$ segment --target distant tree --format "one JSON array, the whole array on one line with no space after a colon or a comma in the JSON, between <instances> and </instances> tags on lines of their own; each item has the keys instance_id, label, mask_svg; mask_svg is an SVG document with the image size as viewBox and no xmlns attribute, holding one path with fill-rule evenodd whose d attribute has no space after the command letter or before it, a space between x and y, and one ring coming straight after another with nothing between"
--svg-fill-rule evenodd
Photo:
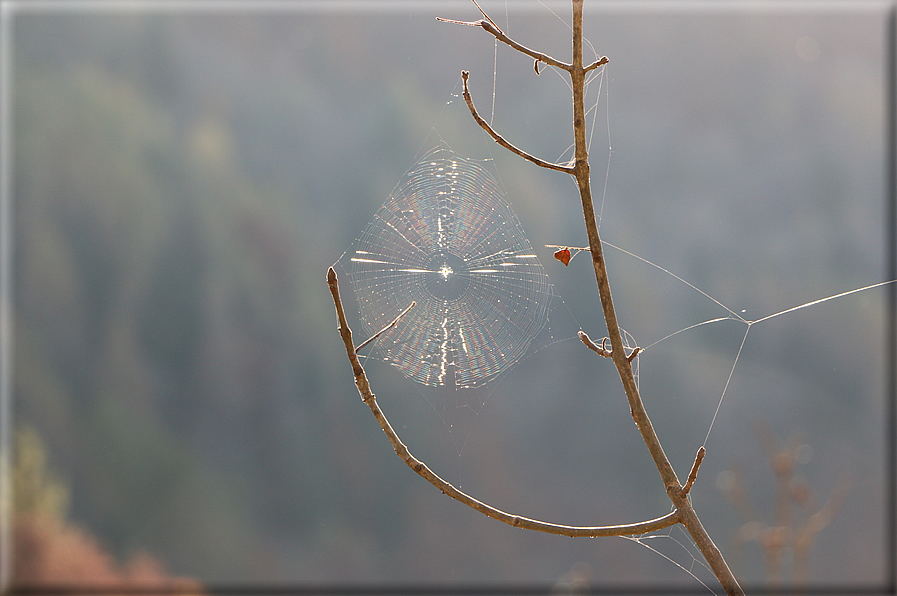
<instances>
[{"instance_id":1,"label":"distant tree","mask_svg":"<svg viewBox=\"0 0 897 596\"><path fill-rule=\"evenodd\" d=\"M149 588L159 587L167 594L203 594L202 585L195 580L170 576L159 561L144 550L135 554L122 566L108 553L91 533L67 521L68 489L48 464L46 451L39 435L33 427L23 425L17 430L15 439L13 553L12 588L29 590L103 588L105 594L109 588L120 589L123 594L136 589L144 592Z\"/></svg>"}]
</instances>

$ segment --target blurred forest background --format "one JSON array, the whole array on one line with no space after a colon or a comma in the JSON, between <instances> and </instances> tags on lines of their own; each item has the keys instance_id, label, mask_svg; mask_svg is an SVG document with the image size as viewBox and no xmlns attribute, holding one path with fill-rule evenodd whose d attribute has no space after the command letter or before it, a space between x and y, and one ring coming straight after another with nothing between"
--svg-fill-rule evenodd
<instances>
[{"instance_id":1,"label":"blurred forest background","mask_svg":"<svg viewBox=\"0 0 897 596\"><path fill-rule=\"evenodd\" d=\"M560 266L543 245L586 243L573 181L505 154L481 133L458 100L461 69L471 70L472 96L483 114L491 114L493 72L497 81L493 124L512 142L543 158L558 159L572 141L568 90L562 78L501 46L480 29L437 23L435 17L479 19L474 5L463 1L230 5L168 4L60 9L18 6L4 15L11 23L14 256L14 421L26 448L50 480L19 484L17 516L38 512L92 537L114 566L143 566L206 584L561 584L568 582L697 586L694 578L642 545L621 539L577 540L528 533L488 520L439 494L397 459L353 386L324 278L421 153L443 140L464 157L486 157L560 294L550 322L554 342L481 391L423 389L372 357L366 364L383 407L414 453L471 495L514 513L566 524L612 524L654 518L670 510L657 473L630 419L613 367L576 343L578 328L600 339L603 324L587 257ZM732 5L712 11L674 3L587 5L585 34L600 55L609 55L592 141L593 188L603 200L602 237L685 278L750 320L884 279L885 242L885 3ZM709 440L707 457L692 495L700 516L744 583L763 583L776 573L766 567L776 496L770 454L791 440L795 534L808 515L829 502L835 514L812 541L806 579L815 584L879 585L886 570L884 455L885 290L877 289L771 319L752 328ZM744 333L744 325L726 321L683 333L640 356L640 383L649 413L682 479L706 434ZM726 312L663 272L611 250L610 274L621 322L641 346ZM524 44L569 61L569 3L540 3L483 3L507 34ZM707 580L674 535L644 541ZM796 553L784 550L784 582L791 582Z\"/></svg>"}]
</instances>

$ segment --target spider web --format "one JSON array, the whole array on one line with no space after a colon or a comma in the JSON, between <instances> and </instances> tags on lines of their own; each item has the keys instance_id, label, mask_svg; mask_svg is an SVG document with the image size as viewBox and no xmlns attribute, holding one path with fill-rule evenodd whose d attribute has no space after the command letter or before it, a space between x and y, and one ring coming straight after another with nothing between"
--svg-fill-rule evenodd
<instances>
[{"instance_id":1,"label":"spider web","mask_svg":"<svg viewBox=\"0 0 897 596\"><path fill-rule=\"evenodd\" d=\"M364 328L368 334L374 334L387 325L412 302L417 303L394 329L383 333L376 347L382 358L416 381L431 386L478 387L488 383L521 359L544 324L545 320L528 332L522 328L509 344L495 341L505 336L482 335L478 349L492 350L496 345L515 345L519 350L496 348L491 363L481 367L471 367L463 362L462 354L469 354L472 344L464 340L466 325L459 327L456 323L461 320L456 312L448 310L448 304L459 299L471 287L471 271L452 263L449 255L459 256L445 248L443 258L430 259L437 251L431 247L448 246L447 242L430 241L429 249L416 257L415 252L420 243L406 240L417 228L410 225L409 212L403 205L419 199L414 194L427 185L430 190L441 187L433 180L427 183L423 181L427 176L437 177L436 164L432 163L430 172L425 172L427 158L437 155L458 164L469 163L482 169L482 163L465 159L446 149L437 149L432 151L409 172L383 207L347 255L352 285L358 299ZM715 328L724 320L744 327L734 343L719 387L712 396L712 403L705 405L709 425L705 425L695 440L709 439L747 342L749 332L756 324L824 302L891 283L886 281L832 295L757 318L732 309L722 302L732 304L730 298L721 296L719 300L668 269L605 241L606 247L642 262L681 286L702 296L696 302L710 301L717 313L709 318L698 317L692 324L675 323L669 334L666 330L653 336L634 330L646 343L640 343L626 332L627 350L639 346L653 358L656 353L690 330ZM671 530L627 539L651 550L672 563L713 592L715 579L707 575L702 557L695 551L691 539L678 527ZM505 298L501 314L506 317L514 303L516 308L526 308L527 301L534 296L529 290L533 280L507 277L490 283L489 289L479 288L474 293L474 298L489 290L489 301L495 301L503 295L495 290L496 284L512 290L514 296ZM587 113L590 147L593 133L602 127L597 125L599 101L604 82L605 68L592 72L589 80L597 94ZM602 222L602 216L612 153L608 116L608 158L603 193L595 195L599 226ZM456 206L447 204L445 224L454 224L460 216ZM418 259L415 266L388 261L384 256L402 253L402 259ZM409 324L415 311L418 316L417 325L423 327L414 333L405 327L406 336L402 336L402 322ZM496 197L508 211L501 211L504 219L519 224L499 191ZM484 268L482 280L492 279L501 270L492 265ZM425 281L408 282L398 274L410 274L429 279L429 289ZM460 184L453 188L461 188L475 195L476 184ZM427 309L421 307L421 296L437 304ZM546 276L547 298L557 297ZM495 72L493 72L493 105L490 123L495 115ZM476 226L468 226L466 239L469 244ZM604 236L626 246L612 235L615 230L611 228ZM561 162L572 153L569 147L556 161ZM526 246L524 254L533 254L532 247L523 235ZM412 294L409 288L426 289L423 294ZM507 268L508 273L523 271L515 266ZM633 365L638 369L642 355L634 360ZM443 193L447 184L443 166ZM551 302L545 305L546 316L551 307ZM366 241L374 248L362 248ZM389 243L381 239L393 235ZM461 441L462 445L468 439L466 434ZM495 180L485 173L494 186ZM490 225L484 224L481 229L486 230ZM486 327L491 325L487 316Z\"/></svg>"},{"instance_id":2,"label":"spider web","mask_svg":"<svg viewBox=\"0 0 897 596\"><path fill-rule=\"evenodd\" d=\"M430 386L477 387L489 382L521 358L546 323L553 296L552 285L512 209L504 199L495 179L478 162L460 157L447 148L439 147L426 153L405 176L350 250L347 267L365 331L371 336L388 325L414 302L414 307L376 341L381 358L415 381Z\"/></svg>"}]
</instances>

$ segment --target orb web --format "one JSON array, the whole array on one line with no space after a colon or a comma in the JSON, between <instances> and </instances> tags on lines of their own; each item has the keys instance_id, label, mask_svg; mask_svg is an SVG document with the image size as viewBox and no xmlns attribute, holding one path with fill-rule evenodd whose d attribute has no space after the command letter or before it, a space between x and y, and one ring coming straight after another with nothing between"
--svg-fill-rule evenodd
<instances>
[{"instance_id":1,"label":"orb web","mask_svg":"<svg viewBox=\"0 0 897 596\"><path fill-rule=\"evenodd\" d=\"M408 172L350 250L349 275L365 331L371 335L388 325L413 302L417 303L396 325L378 338L377 347L383 359L415 381L430 386L474 387L485 384L520 359L545 325L553 296L552 286L510 205L505 201L495 179L477 162L460 157L445 148L431 150Z\"/></svg>"}]
</instances>

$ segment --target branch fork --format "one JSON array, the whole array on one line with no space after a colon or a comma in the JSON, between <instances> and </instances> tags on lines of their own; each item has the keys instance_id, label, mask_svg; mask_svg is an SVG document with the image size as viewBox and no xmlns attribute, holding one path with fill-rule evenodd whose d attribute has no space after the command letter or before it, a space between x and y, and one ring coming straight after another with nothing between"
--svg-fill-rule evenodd
<instances>
[{"instance_id":1,"label":"branch fork","mask_svg":"<svg viewBox=\"0 0 897 596\"><path fill-rule=\"evenodd\" d=\"M537 75L540 74L538 66L540 62L572 73L575 65L557 60L550 56L531 49L509 38L498 26L479 6L474 0L484 19L473 21L462 21L437 17L438 21L469 26L477 26L492 34L495 38L523 54L534 59L534 69ZM608 63L608 56L603 56L582 70L588 72Z\"/></svg>"}]
</instances>

